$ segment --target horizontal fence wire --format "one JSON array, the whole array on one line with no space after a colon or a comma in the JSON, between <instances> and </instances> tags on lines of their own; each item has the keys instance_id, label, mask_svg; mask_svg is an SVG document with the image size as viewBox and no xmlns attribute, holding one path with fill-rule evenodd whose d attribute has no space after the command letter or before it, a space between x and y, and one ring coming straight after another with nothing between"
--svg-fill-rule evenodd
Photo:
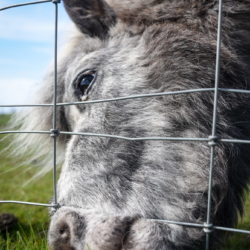
<instances>
[{"instance_id":1,"label":"horizontal fence wire","mask_svg":"<svg viewBox=\"0 0 250 250\"><path fill-rule=\"evenodd\" d=\"M40 1L30 2L18 4L13 5L4 7L2 8L0 8L0 12L1 11L12 8L24 6L36 4L46 3L49 2L54 2L51 0L42 0Z\"/></svg>"},{"instance_id":2,"label":"horizontal fence wire","mask_svg":"<svg viewBox=\"0 0 250 250\"><path fill-rule=\"evenodd\" d=\"M46 204L40 203L30 202L18 201L7 200L3 201L0 201L0 203L8 203L27 205L37 206L48 207L58 207L58 205L52 204Z\"/></svg>"},{"instance_id":3,"label":"horizontal fence wire","mask_svg":"<svg viewBox=\"0 0 250 250\"><path fill-rule=\"evenodd\" d=\"M218 92L222 92L233 93L250 94L250 90L234 89L227 89L219 88L220 56L220 43L221 35L222 13L222 0L219 0L219 5L217 49L216 63L215 84L215 88L207 88L199 89L183 90L168 92L125 96L123 97L116 97L107 99L78 102L58 103L56 102L57 92L57 42L58 12L58 4L61 0L46 0L42 1L37 1L17 4L0 8L0 11L6 10L12 8L30 5L50 2L55 4L55 24L54 69L54 99L52 104L18 104L0 105L0 107L53 107L53 128L49 131L1 131L0 134L15 134L19 133L38 134L48 135L53 137L53 178L54 200L54 204L48 204L20 201L14 201L8 200L4 201L0 201L0 203L13 203L21 205L27 205L49 207L53 209L58 209L61 204L57 204L56 169L56 150L57 146L56 143L58 134L83 136L102 137L133 141L141 141L158 140L176 142L203 142L210 143L211 147L210 174L208 188L209 186L207 209L207 221L202 224L165 220L155 219L147 219L148 221L152 221L165 223L189 227L194 227L203 229L206 234L206 250L210 249L209 241L212 230L218 230L239 233L250 234L250 231L233 228L220 227L212 224L211 219L211 202L212 188L213 172L215 148L217 143L235 143L250 144L250 140L231 139L217 138L216 133ZM214 92L214 106L212 126L212 135L207 138L193 138L171 137L141 137L133 138L116 135L92 133L69 132L65 131L58 131L56 124L56 109L58 106L81 105L87 105L108 102L120 101L141 98L151 98L161 96L178 95L196 93L201 93L204 92Z\"/></svg>"},{"instance_id":4,"label":"horizontal fence wire","mask_svg":"<svg viewBox=\"0 0 250 250\"><path fill-rule=\"evenodd\" d=\"M108 99L95 100L87 101L76 102L60 103L56 103L56 106L62 106L81 105L85 105L90 104L101 103L119 101L131 99L143 98L152 97L174 95L184 94L202 92L213 92L216 90L213 88L205 88L201 89L196 89L186 90L167 92L149 94L133 95L121 97L116 97ZM0 105L0 107L52 107L55 105L53 104L7 104L3 105ZM218 91L223 92L239 93L246 94L250 94L250 90L232 89L228 89L218 88Z\"/></svg>"},{"instance_id":5,"label":"horizontal fence wire","mask_svg":"<svg viewBox=\"0 0 250 250\"><path fill-rule=\"evenodd\" d=\"M55 130L58 135L60 134L71 135L87 136L94 137L102 137L118 139L132 141L147 141L154 140L161 141L159 140L166 141L184 141L188 142L192 141L203 142L212 142L215 140L212 138L194 138L174 137L138 137L132 138L134 137L128 137L113 135L107 134L89 133L71 132ZM18 131L4 131L0 132L0 134L17 134L21 133L34 134L48 134L53 135L54 133L50 131L20 131L16 130ZM229 143L250 144L250 140L246 140L228 139L223 139L217 138L216 141L218 142Z\"/></svg>"}]
</instances>

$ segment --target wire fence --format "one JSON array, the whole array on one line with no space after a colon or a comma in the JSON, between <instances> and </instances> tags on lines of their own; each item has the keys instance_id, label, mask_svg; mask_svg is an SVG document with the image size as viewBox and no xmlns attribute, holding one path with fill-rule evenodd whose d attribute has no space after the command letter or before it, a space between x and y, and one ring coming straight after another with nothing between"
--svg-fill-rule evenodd
<instances>
[{"instance_id":1,"label":"wire fence","mask_svg":"<svg viewBox=\"0 0 250 250\"><path fill-rule=\"evenodd\" d=\"M45 134L50 135L53 139L53 177L54 199L54 204L47 204L19 201L14 201L10 200L0 201L0 203L12 203L37 206L50 207L56 210L59 206L57 199L56 172L57 167L56 164L56 160L57 138L59 134L86 136L92 136L112 138L134 141L153 140L180 141L199 141L208 142L211 148L210 172L208 185L207 218L204 224L189 223L165 220L148 219L148 220L190 227L202 228L206 234L206 250L210 249L209 245L210 235L213 230L217 230L250 234L250 231L233 228L220 227L212 224L211 217L211 209L212 189L214 162L216 145L220 142L227 143L237 143L250 144L250 140L225 139L219 138L216 135L217 112L218 94L220 92L229 92L250 94L250 90L232 89L225 89L219 88L220 62L221 35L222 17L222 0L219 0L218 22L217 41L216 67L215 76L215 84L214 88L196 89L180 91L157 93L151 94L137 95L98 100L81 102L61 103L56 103L57 95L57 64L58 18L58 5L62 1L58 0L46 0L42 1L37 1L19 4L0 8L0 11L6 10L12 8L35 4L40 4L50 2L54 4L55 10L55 20L54 27L55 25L54 52L54 98L52 104L14 105L16 104L8 105L0 105L0 107L53 107L53 128L49 131L1 131L0 134L22 133ZM129 99L144 98L148 98L156 96L177 95L187 94L195 92L214 92L214 106L213 113L212 134L207 138L191 138L169 137L150 137L132 138L115 135L90 133L77 133L61 131L57 131L56 116L57 106L78 105L78 104L85 105L104 102L110 102Z\"/></svg>"}]
</instances>

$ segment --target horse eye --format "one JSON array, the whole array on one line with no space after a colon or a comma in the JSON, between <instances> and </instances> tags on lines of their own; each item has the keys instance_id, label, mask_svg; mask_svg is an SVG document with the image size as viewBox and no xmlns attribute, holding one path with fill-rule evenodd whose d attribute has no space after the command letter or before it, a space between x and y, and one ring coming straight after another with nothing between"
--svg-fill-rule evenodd
<instances>
[{"instance_id":1,"label":"horse eye","mask_svg":"<svg viewBox=\"0 0 250 250\"><path fill-rule=\"evenodd\" d=\"M82 95L85 95L89 93L87 92L89 92L91 88L91 84L93 83L95 79L96 73L92 71L88 71L90 72L85 73L80 79L78 83L78 86L77 87L79 91L80 91Z\"/></svg>"}]
</instances>

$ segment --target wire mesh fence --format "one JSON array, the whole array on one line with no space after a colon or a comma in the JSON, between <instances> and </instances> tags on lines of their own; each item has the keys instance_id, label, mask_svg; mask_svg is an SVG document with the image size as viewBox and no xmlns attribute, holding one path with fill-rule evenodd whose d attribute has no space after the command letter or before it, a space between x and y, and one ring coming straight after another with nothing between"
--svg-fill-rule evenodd
<instances>
[{"instance_id":1,"label":"wire mesh fence","mask_svg":"<svg viewBox=\"0 0 250 250\"><path fill-rule=\"evenodd\" d=\"M178 221L174 221L150 219L149 220L184 226L202 228L206 234L206 250L210 250L209 243L210 234L211 234L213 230L217 230L250 234L250 231L233 228L229 228L213 225L211 218L211 205L213 174L214 162L216 147L218 143L237 143L250 144L250 140L225 139L217 137L216 132L217 114L218 92L229 92L250 94L250 90L232 89L225 89L219 88L220 62L220 53L222 18L222 0L219 1L218 21L217 42L216 67L215 76L215 84L214 88L193 89L189 90L159 93L138 95L120 97L108 99L96 100L81 102L57 103L57 63L58 19L58 5L62 1L58 0L45 0L43 1L37 1L9 6L0 9L0 12L12 8L35 4L40 4L50 2L54 4L55 12L54 31L55 29L54 46L54 98L53 103L49 104L15 105L16 104L6 105L0 105L0 107L53 107L53 126L50 131L0 131L0 134L29 133L36 134L46 134L52 137L53 141L53 179L54 197L53 204L45 204L30 202L6 200L0 202L1 203L12 203L36 206L50 207L56 210L59 206L57 199L56 172L57 168L56 163L57 137L61 134L68 135L89 136L98 137L114 138L122 140L138 141L151 140L179 141L208 142L211 148L210 174L208 186L207 219L203 224L189 223ZM132 138L115 135L91 133L78 133L62 131L57 130L56 118L57 106L78 105L90 105L96 103L120 101L128 99L149 98L157 96L178 95L186 95L196 92L214 92L214 103L212 127L211 135L207 138L192 138L170 137L142 137Z\"/></svg>"}]
</instances>

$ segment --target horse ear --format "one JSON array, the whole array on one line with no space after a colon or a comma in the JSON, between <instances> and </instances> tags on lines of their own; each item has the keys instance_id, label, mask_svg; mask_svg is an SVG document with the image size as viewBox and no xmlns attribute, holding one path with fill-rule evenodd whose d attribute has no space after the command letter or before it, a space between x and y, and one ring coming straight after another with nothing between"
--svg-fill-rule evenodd
<instances>
[{"instance_id":1,"label":"horse ear","mask_svg":"<svg viewBox=\"0 0 250 250\"><path fill-rule=\"evenodd\" d=\"M66 10L68 14L72 20L81 31L82 32L92 37L98 37L102 39L108 35L109 27L115 24L116 20L115 13L107 3L103 0L64 0L64 5Z\"/></svg>"}]
</instances>

